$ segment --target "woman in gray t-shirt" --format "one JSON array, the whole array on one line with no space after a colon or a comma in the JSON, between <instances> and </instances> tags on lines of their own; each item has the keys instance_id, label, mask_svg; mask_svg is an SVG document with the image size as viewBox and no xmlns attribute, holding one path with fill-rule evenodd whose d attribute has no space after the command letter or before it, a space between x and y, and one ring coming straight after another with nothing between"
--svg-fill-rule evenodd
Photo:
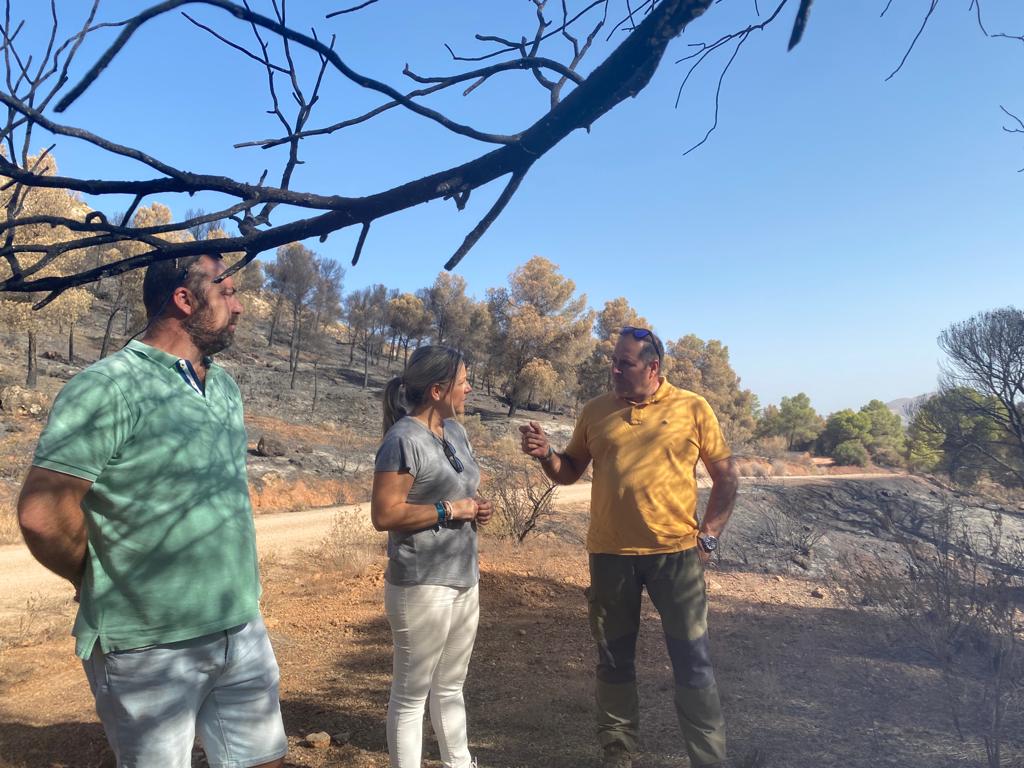
<instances>
[{"instance_id":1,"label":"woman in gray t-shirt","mask_svg":"<svg viewBox=\"0 0 1024 768\"><path fill-rule=\"evenodd\" d=\"M392 631L394 647L393 678L387 716L387 740L392 768L419 768L421 762L423 710L429 695L431 718L445 768L465 768L473 763L468 748L463 688L478 625L478 571L476 526L491 519L491 504L477 495L480 473L463 426L454 418L464 410L465 397L470 391L461 354L447 347L425 346L414 351L402 376L391 379L384 392L384 438L377 452L371 506L372 523L377 530L388 531L388 564L385 576L385 608Z\"/></svg>"}]
</instances>

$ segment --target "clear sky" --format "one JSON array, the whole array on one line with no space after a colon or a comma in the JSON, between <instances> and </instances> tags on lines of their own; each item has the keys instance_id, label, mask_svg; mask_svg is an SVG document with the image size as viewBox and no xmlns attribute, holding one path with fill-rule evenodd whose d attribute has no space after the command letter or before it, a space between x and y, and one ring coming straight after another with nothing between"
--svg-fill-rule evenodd
<instances>
[{"instance_id":1,"label":"clear sky","mask_svg":"<svg viewBox=\"0 0 1024 768\"><path fill-rule=\"evenodd\" d=\"M691 333L727 343L735 370L765 405L804 390L821 413L934 390L940 355L935 340L942 327L986 309L1022 302L1021 216L1024 188L1024 135L1005 134L1000 104L1023 115L1024 47L1012 40L984 39L965 3L941 4L903 70L886 83L917 30L929 3L897 2L882 19L883 0L815 3L804 41L790 54L785 50L796 2L774 26L750 36L723 82L718 129L701 148L684 155L712 124L716 81L731 48L710 57L674 104L687 65L674 63L697 43L756 20L754 0L727 0L715 5L674 44L648 89L596 122L590 134L576 132L537 163L503 215L457 269L478 298L535 253L555 261L595 308L623 295L669 340ZM279 174L281 152L231 148L237 142L281 134L269 115L264 70L176 15L145 27L79 102L57 119L138 147L180 168L256 180L264 168ZM291 2L294 26L338 35L338 53L355 69L406 89L402 65L427 75L457 72L442 44L448 42L460 53L486 52L472 34L532 35L532 3L473 1L416 3L382 0L364 11L324 22L323 15L350 3ZM293 188L348 196L372 193L477 156L489 148L394 110L382 119L305 144ZM428 285L500 191L501 182L476 192L461 214L451 202L430 204L375 223L358 267L348 267L357 232L344 231L309 247L346 265L346 291L379 282L407 291ZM547 93L521 73L496 79L464 98L456 92L430 103L481 129L514 133L532 123L547 106ZM80 176L150 177L145 168L103 157L79 143L60 138L55 153L62 173ZM310 127L329 124L380 102L329 75ZM1024 5L998 0L985 6L991 30L1024 33ZM194 12L239 42L250 43L248 30L219 11L197 7ZM48 10L39 2L13 4L30 21L25 38L47 32ZM101 15L121 19L141 3L104 2ZM187 206L216 208L214 199L164 200L179 216ZM127 207L122 199L88 202L107 212ZM61 3L69 24L86 3ZM92 44L79 60L90 65L100 48ZM581 68L587 74L618 36ZM775 7L760 0L762 18Z\"/></svg>"}]
</instances>

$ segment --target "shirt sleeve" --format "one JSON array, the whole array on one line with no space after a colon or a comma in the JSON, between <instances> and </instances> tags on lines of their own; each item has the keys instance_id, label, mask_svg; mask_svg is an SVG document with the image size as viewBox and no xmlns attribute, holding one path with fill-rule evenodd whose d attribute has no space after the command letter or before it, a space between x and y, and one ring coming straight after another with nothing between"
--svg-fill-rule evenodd
<instances>
[{"instance_id":1,"label":"shirt sleeve","mask_svg":"<svg viewBox=\"0 0 1024 768\"><path fill-rule=\"evenodd\" d=\"M409 436L396 434L393 430L388 432L376 454L375 471L380 472L409 472L414 478L417 474L420 466L420 456L415 443Z\"/></svg>"},{"instance_id":2,"label":"shirt sleeve","mask_svg":"<svg viewBox=\"0 0 1024 768\"><path fill-rule=\"evenodd\" d=\"M54 403L47 424L40 437L33 460L33 465L95 482L112 458L116 456L130 437L135 423L135 416L118 384L103 373L85 371L72 378L63 388Z\"/></svg>"},{"instance_id":3,"label":"shirt sleeve","mask_svg":"<svg viewBox=\"0 0 1024 768\"><path fill-rule=\"evenodd\" d=\"M698 398L696 408L695 421L698 433L700 457L705 465L729 458L733 454L724 437L718 420L713 410L704 398Z\"/></svg>"}]
</instances>

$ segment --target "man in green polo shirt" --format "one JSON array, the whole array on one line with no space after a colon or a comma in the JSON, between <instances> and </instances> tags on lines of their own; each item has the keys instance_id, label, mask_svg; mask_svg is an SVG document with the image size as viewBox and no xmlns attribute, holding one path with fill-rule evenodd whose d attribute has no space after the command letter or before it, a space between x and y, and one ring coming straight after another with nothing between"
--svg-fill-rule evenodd
<instances>
[{"instance_id":1,"label":"man in green polo shirt","mask_svg":"<svg viewBox=\"0 0 1024 768\"><path fill-rule=\"evenodd\" d=\"M605 768L629 768L639 740L639 710L635 658L644 588L660 615L673 668L677 717L693 768L727 767L725 725L710 657L703 565L715 548L730 516L738 486L736 468L713 411L701 395L674 387L660 374L664 350L659 339L647 328L622 328L612 358L613 391L589 401L582 409L568 446L556 453L536 421L522 427L521 450L539 460L546 475L557 484L574 484L592 462L593 472L590 525L587 538L591 583L587 591L591 628L598 650L596 690L598 733ZM698 519L695 467L702 460L714 482L704 515Z\"/></svg>"},{"instance_id":2,"label":"man in green polo shirt","mask_svg":"<svg viewBox=\"0 0 1024 768\"><path fill-rule=\"evenodd\" d=\"M84 370L65 385L54 405L18 501L19 519L28 548L43 565L73 583L80 605L72 633L118 766L187 768L197 731L212 767L282 766L287 744L280 717L277 664L259 613L260 586L245 461L247 444L240 393L234 380L210 357L230 345L241 309L230 277L217 279L226 269L217 257L202 256L150 265L142 291L149 321L144 337Z\"/></svg>"}]
</instances>

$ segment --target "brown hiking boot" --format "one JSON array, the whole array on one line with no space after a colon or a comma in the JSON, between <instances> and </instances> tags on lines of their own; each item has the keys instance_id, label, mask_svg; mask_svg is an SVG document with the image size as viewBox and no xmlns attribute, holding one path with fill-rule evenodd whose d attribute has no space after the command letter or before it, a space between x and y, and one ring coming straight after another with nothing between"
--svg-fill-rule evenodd
<instances>
[{"instance_id":1,"label":"brown hiking boot","mask_svg":"<svg viewBox=\"0 0 1024 768\"><path fill-rule=\"evenodd\" d=\"M603 755L601 764L602 768L632 768L632 764L631 755L624 745L618 742L614 742L605 746L603 750Z\"/></svg>"}]
</instances>

